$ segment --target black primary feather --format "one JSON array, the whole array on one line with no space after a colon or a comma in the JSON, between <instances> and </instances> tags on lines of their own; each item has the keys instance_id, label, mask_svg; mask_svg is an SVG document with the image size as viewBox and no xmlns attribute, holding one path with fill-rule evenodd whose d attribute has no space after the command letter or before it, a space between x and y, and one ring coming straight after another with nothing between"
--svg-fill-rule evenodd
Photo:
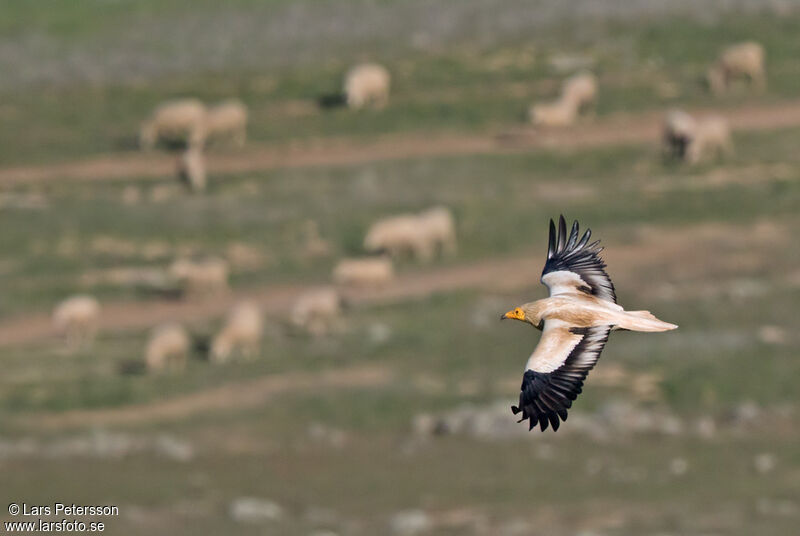
<instances>
[{"instance_id":1,"label":"black primary feather","mask_svg":"<svg viewBox=\"0 0 800 536\"><path fill-rule=\"evenodd\" d=\"M587 328L572 328L571 332L583 335L583 337L573 349L563 364L557 369L548 373L526 370L523 377L519 401L519 406L511 406L512 411L515 415L523 413L519 422L529 419L529 431L538 424L542 432L550 426L557 432L561 420L566 422L572 403L582 391L583 382L596 363L610 333L611 326L595 326Z\"/></svg>"},{"instance_id":2,"label":"black primary feather","mask_svg":"<svg viewBox=\"0 0 800 536\"><path fill-rule=\"evenodd\" d=\"M605 270L606 264L599 255L603 248L599 246L599 241L589 242L592 231L588 228L579 240L579 223L575 220L568 236L566 229L566 222L563 215L559 217L558 232L552 218L550 222L548 252L547 260L541 276L554 271L568 271L576 273L588 286L588 292L602 299L616 303L616 296L614 286Z\"/></svg>"}]
</instances>

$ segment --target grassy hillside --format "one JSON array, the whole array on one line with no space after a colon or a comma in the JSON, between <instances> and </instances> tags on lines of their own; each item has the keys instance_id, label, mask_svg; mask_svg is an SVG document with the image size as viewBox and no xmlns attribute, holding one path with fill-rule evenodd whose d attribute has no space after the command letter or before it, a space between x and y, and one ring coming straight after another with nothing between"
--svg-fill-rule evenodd
<instances>
[{"instance_id":1,"label":"grassy hillside","mask_svg":"<svg viewBox=\"0 0 800 536\"><path fill-rule=\"evenodd\" d=\"M459 2L432 13L428 1L185 2L151 2L7 3L0 18L0 167L48 165L54 179L0 184L0 463L7 502L119 505L121 516L104 520L109 534L454 535L638 536L644 534L786 535L795 530L799 513L800 459L796 317L799 303L800 129L786 126L734 133L735 155L693 167L663 160L658 147L645 143L574 146L373 161L364 143L380 136L431 139L440 133L489 135L517 129L530 102L554 96L562 79L582 64L599 74L601 93L592 127L621 111L636 118L672 105L732 109L796 103L800 20L790 6L776 14L744 0L724 9L705 2L631 2L623 14L610 2L575 2L568 14L561 3ZM231 260L233 292L261 300L329 282L332 267L341 257L361 255L364 232L379 217L448 205L457 220L458 254L426 265L402 259L395 286L350 300L338 330L317 339L289 327L285 307L270 308L260 357L212 366L201 347L222 323L215 297L177 307L149 289L111 281L122 270L163 270L180 255L217 255ZM508 308L546 295L537 278L544 257L548 219L562 213L590 227L607 248L604 253L622 305L649 310L681 328L665 334L614 333L561 431L527 434L511 413L524 363L539 337L529 326L497 320ZM326 146L364 152L362 162L211 175L208 193L189 196L170 176L72 181L59 164L100 154L123 166L119 153L134 151L138 123L158 101L193 94L209 102L237 95L251 108L251 149L324 139ZM762 41L768 53L769 89L761 95L739 86L726 98L712 100L701 84L705 68L725 45L744 38ZM57 301L77 291L96 295L115 319L92 347L73 352L49 334L48 313ZM385 110L321 109L316 100L339 91L343 70L360 59L379 59L393 72L392 99ZM150 328L165 309L185 324L198 343L183 374L137 373ZM302 249L310 219L330 246L330 256L312 257ZM211 150L234 161L256 154L217 146ZM240 506L255 498L256 520L243 520ZM9 344L7 325L33 335Z\"/></svg>"}]
</instances>

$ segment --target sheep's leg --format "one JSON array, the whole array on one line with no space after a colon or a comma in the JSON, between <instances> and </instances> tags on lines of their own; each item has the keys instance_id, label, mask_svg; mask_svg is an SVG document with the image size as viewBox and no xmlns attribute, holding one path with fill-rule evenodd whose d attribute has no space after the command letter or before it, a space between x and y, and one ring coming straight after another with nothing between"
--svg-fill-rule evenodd
<instances>
[{"instance_id":1,"label":"sheep's leg","mask_svg":"<svg viewBox=\"0 0 800 536\"><path fill-rule=\"evenodd\" d=\"M427 243L419 243L414 246L414 252L416 257L422 262L429 262L433 259L435 247L435 244Z\"/></svg>"},{"instance_id":2,"label":"sheep's leg","mask_svg":"<svg viewBox=\"0 0 800 536\"><path fill-rule=\"evenodd\" d=\"M695 140L689 144L688 148L685 153L686 157L686 161L690 164L694 164L698 163L702 155L703 151L702 144Z\"/></svg>"},{"instance_id":3,"label":"sheep's leg","mask_svg":"<svg viewBox=\"0 0 800 536\"><path fill-rule=\"evenodd\" d=\"M241 148L245 146L246 140L246 132L245 127L237 130L234 137L234 141L235 145Z\"/></svg>"},{"instance_id":4,"label":"sheep's leg","mask_svg":"<svg viewBox=\"0 0 800 536\"><path fill-rule=\"evenodd\" d=\"M189 148L201 149L205 146L207 139L204 129L199 127L194 127L189 133L187 140L187 144Z\"/></svg>"},{"instance_id":5,"label":"sheep's leg","mask_svg":"<svg viewBox=\"0 0 800 536\"><path fill-rule=\"evenodd\" d=\"M457 246L456 241L454 236L448 236L445 240L443 244L443 249L444 253L448 256L455 256L457 252Z\"/></svg>"},{"instance_id":6,"label":"sheep's leg","mask_svg":"<svg viewBox=\"0 0 800 536\"><path fill-rule=\"evenodd\" d=\"M720 155L724 157L728 157L732 156L734 152L733 145L731 138L727 136L720 145Z\"/></svg>"},{"instance_id":7,"label":"sheep's leg","mask_svg":"<svg viewBox=\"0 0 800 536\"><path fill-rule=\"evenodd\" d=\"M588 102L584 106L584 114L586 117L594 119L597 115L597 102L595 97Z\"/></svg>"},{"instance_id":8,"label":"sheep's leg","mask_svg":"<svg viewBox=\"0 0 800 536\"><path fill-rule=\"evenodd\" d=\"M760 70L751 76L751 80L757 91L762 92L766 90L766 78L765 74L763 70Z\"/></svg>"}]
</instances>

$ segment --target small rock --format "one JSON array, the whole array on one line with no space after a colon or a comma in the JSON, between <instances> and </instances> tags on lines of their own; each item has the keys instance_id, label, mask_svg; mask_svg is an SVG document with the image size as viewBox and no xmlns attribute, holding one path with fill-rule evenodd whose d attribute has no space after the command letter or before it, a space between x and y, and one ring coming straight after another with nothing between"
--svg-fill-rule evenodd
<instances>
[{"instance_id":1,"label":"small rock","mask_svg":"<svg viewBox=\"0 0 800 536\"><path fill-rule=\"evenodd\" d=\"M347 434L342 430L330 427L321 423L314 423L310 424L307 431L309 438L319 443L324 443L335 448L343 448L347 442Z\"/></svg>"},{"instance_id":2,"label":"small rock","mask_svg":"<svg viewBox=\"0 0 800 536\"><path fill-rule=\"evenodd\" d=\"M194 456L194 449L189 443L167 435L162 435L156 438L154 445L155 451L160 454L169 459L181 462L189 462Z\"/></svg>"},{"instance_id":3,"label":"small rock","mask_svg":"<svg viewBox=\"0 0 800 536\"><path fill-rule=\"evenodd\" d=\"M367 335L369 342L376 345L386 343L391 338L392 332L391 328L387 324L375 322L377 323L372 323L368 326Z\"/></svg>"},{"instance_id":4,"label":"small rock","mask_svg":"<svg viewBox=\"0 0 800 536\"><path fill-rule=\"evenodd\" d=\"M688 470L688 463L686 459L682 458L675 458L671 460L669 469L671 474L678 476L683 476Z\"/></svg>"},{"instance_id":5,"label":"small rock","mask_svg":"<svg viewBox=\"0 0 800 536\"><path fill-rule=\"evenodd\" d=\"M761 408L755 403L751 401L746 401L733 409L731 413L731 418L734 425L748 425L758 420L762 413Z\"/></svg>"},{"instance_id":6,"label":"small rock","mask_svg":"<svg viewBox=\"0 0 800 536\"><path fill-rule=\"evenodd\" d=\"M390 523L391 531L395 534L402 536L411 536L420 534L431 529L432 523L427 513L422 510L414 509L399 512L392 516Z\"/></svg>"},{"instance_id":7,"label":"small rock","mask_svg":"<svg viewBox=\"0 0 800 536\"><path fill-rule=\"evenodd\" d=\"M712 417L705 416L698 419L695 424L695 430L698 436L704 439L709 439L713 438L716 434L717 430L716 423Z\"/></svg>"},{"instance_id":8,"label":"small rock","mask_svg":"<svg viewBox=\"0 0 800 536\"><path fill-rule=\"evenodd\" d=\"M230 505L229 514L234 521L242 523L262 523L268 521L279 521L283 516L283 509L277 504L271 501L264 499L252 497L243 497L235 499Z\"/></svg>"},{"instance_id":9,"label":"small rock","mask_svg":"<svg viewBox=\"0 0 800 536\"><path fill-rule=\"evenodd\" d=\"M760 453L754 457L753 464L754 462L754 467L759 474L765 474L770 472L774 470L776 466L776 459L774 455L770 453Z\"/></svg>"},{"instance_id":10,"label":"small rock","mask_svg":"<svg viewBox=\"0 0 800 536\"><path fill-rule=\"evenodd\" d=\"M781 327L772 325L764 325L759 328L758 333L758 337L763 343L777 345L781 345L787 343L787 336L785 331Z\"/></svg>"}]
</instances>

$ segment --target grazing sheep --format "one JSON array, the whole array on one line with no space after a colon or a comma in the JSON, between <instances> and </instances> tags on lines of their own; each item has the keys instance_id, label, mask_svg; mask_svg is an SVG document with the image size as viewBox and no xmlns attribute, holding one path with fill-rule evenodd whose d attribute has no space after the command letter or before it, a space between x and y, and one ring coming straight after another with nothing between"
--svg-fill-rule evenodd
<instances>
[{"instance_id":1,"label":"grazing sheep","mask_svg":"<svg viewBox=\"0 0 800 536\"><path fill-rule=\"evenodd\" d=\"M562 86L561 98L572 102L577 112L593 106L596 102L598 90L597 78L592 74L588 72L581 72L566 79Z\"/></svg>"},{"instance_id":2,"label":"grazing sheep","mask_svg":"<svg viewBox=\"0 0 800 536\"><path fill-rule=\"evenodd\" d=\"M140 146L146 150L152 150L160 139L176 140L185 140L188 146L201 147L205 140L205 133L204 124L206 117L206 109L202 102L196 99L179 99L165 102L156 108L149 119L142 123L140 131Z\"/></svg>"},{"instance_id":3,"label":"grazing sheep","mask_svg":"<svg viewBox=\"0 0 800 536\"><path fill-rule=\"evenodd\" d=\"M663 129L663 141L665 152L670 157L682 159L686 158L688 148L695 135L697 126L695 120L685 111L675 109L667 112L664 122Z\"/></svg>"},{"instance_id":4,"label":"grazing sheep","mask_svg":"<svg viewBox=\"0 0 800 536\"><path fill-rule=\"evenodd\" d=\"M575 102L563 96L554 101L534 104L529 109L529 116L530 122L536 125L548 127L560 127L572 125L575 121L578 109Z\"/></svg>"},{"instance_id":5,"label":"grazing sheep","mask_svg":"<svg viewBox=\"0 0 800 536\"><path fill-rule=\"evenodd\" d=\"M54 310L52 318L54 326L59 332L65 335L69 346L75 348L90 344L94 341L98 328L100 309L99 303L94 297L87 295L75 295L59 303Z\"/></svg>"},{"instance_id":6,"label":"grazing sheep","mask_svg":"<svg viewBox=\"0 0 800 536\"><path fill-rule=\"evenodd\" d=\"M210 358L212 362L221 363L228 361L235 351L246 357L253 357L258 354L263 332L263 325L261 311L255 303L249 302L240 302L232 308L222 329L213 339L211 345Z\"/></svg>"},{"instance_id":7,"label":"grazing sheep","mask_svg":"<svg viewBox=\"0 0 800 536\"><path fill-rule=\"evenodd\" d=\"M716 94L722 94L728 90L733 80L737 78L745 78L760 91L766 88L765 61L765 52L763 46L753 41L749 41L730 46L724 50L715 64L708 70L707 77L710 89Z\"/></svg>"},{"instance_id":8,"label":"grazing sheep","mask_svg":"<svg viewBox=\"0 0 800 536\"><path fill-rule=\"evenodd\" d=\"M210 108L206 116L205 131L208 138L213 139L218 139L226 137L231 139L233 143L240 147L245 145L248 117L248 111L245 105L240 101L235 99L231 99L219 103L215 106Z\"/></svg>"},{"instance_id":9,"label":"grazing sheep","mask_svg":"<svg viewBox=\"0 0 800 536\"><path fill-rule=\"evenodd\" d=\"M188 295L200 295L211 294L228 290L229 265L225 260L217 258L208 258L198 261L183 259L176 260L169 268L170 275L184 290Z\"/></svg>"},{"instance_id":10,"label":"grazing sheep","mask_svg":"<svg viewBox=\"0 0 800 536\"><path fill-rule=\"evenodd\" d=\"M168 367L174 370L183 370L187 362L190 345L190 338L186 331L180 324L172 323L167 323L153 329L147 344L145 352L145 364L148 371L153 372L159 372L164 370Z\"/></svg>"},{"instance_id":11,"label":"grazing sheep","mask_svg":"<svg viewBox=\"0 0 800 536\"><path fill-rule=\"evenodd\" d=\"M358 287L377 287L387 285L394 277L394 271L392 263L389 258L381 257L373 258L349 259L341 260L336 266L333 272L333 278L336 283L340 285Z\"/></svg>"},{"instance_id":12,"label":"grazing sheep","mask_svg":"<svg viewBox=\"0 0 800 536\"><path fill-rule=\"evenodd\" d=\"M423 229L417 215L401 215L380 220L371 226L365 238L364 246L367 251L376 253L385 252L395 258L408 254L422 261L429 261L434 255L434 245L429 236Z\"/></svg>"},{"instance_id":13,"label":"grazing sheep","mask_svg":"<svg viewBox=\"0 0 800 536\"><path fill-rule=\"evenodd\" d=\"M455 224L453 216L451 212L448 208L439 206L429 209L420 213L418 216L421 228L428 238L433 248L438 250L445 255L454 255L457 249L456 242Z\"/></svg>"},{"instance_id":14,"label":"grazing sheep","mask_svg":"<svg viewBox=\"0 0 800 536\"><path fill-rule=\"evenodd\" d=\"M390 84L390 75L386 68L377 64L366 63L354 66L346 74L343 88L348 106L352 109L360 109L369 103L381 109L388 103Z\"/></svg>"},{"instance_id":15,"label":"grazing sheep","mask_svg":"<svg viewBox=\"0 0 800 536\"><path fill-rule=\"evenodd\" d=\"M206 179L205 160L201 149L194 147L189 147L181 156L178 161L178 174L180 181L186 185L192 192L197 193L205 191L206 187Z\"/></svg>"},{"instance_id":16,"label":"grazing sheep","mask_svg":"<svg viewBox=\"0 0 800 536\"><path fill-rule=\"evenodd\" d=\"M325 288L307 292L298 297L292 309L290 316L290 321L295 327L305 331L314 336L326 335L337 323L341 314L341 299L337 291L331 288Z\"/></svg>"},{"instance_id":17,"label":"grazing sheep","mask_svg":"<svg viewBox=\"0 0 800 536\"><path fill-rule=\"evenodd\" d=\"M686 158L689 163L697 163L708 157L712 157L732 154L733 148L729 124L723 117L713 116L698 121L696 126L694 138L691 141L686 152Z\"/></svg>"}]
</instances>

